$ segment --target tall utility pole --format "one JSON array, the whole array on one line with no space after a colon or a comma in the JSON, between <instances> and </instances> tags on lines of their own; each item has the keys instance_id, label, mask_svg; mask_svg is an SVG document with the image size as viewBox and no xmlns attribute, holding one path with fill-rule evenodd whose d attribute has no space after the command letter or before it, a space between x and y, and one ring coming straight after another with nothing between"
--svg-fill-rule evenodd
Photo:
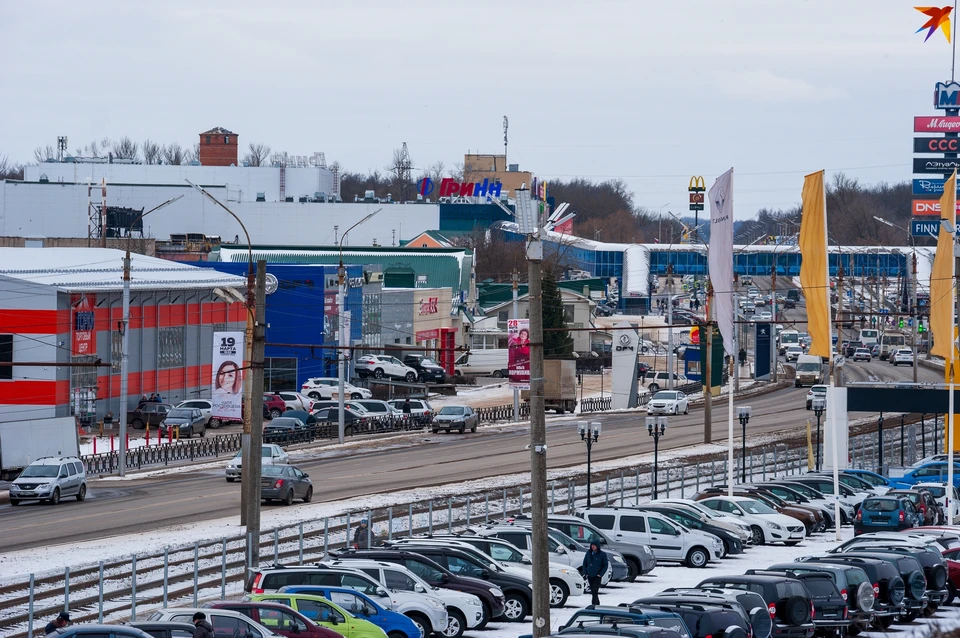
<instances>
[{"instance_id":1,"label":"tall utility pole","mask_svg":"<svg viewBox=\"0 0 960 638\"><path fill-rule=\"evenodd\" d=\"M548 529L547 522L546 443L544 403L544 363L542 285L541 275L542 243L538 236L534 235L527 245L528 273L528 294L530 329L530 445L531 463L532 529L533 617L533 638L541 638L550 634Z\"/></svg>"},{"instance_id":2,"label":"tall utility pole","mask_svg":"<svg viewBox=\"0 0 960 638\"><path fill-rule=\"evenodd\" d=\"M674 348L673 313L673 287L672 264L667 264L667 300L668 339L667 360L667 369L668 373L667 380L667 389L673 389L674 365Z\"/></svg>"},{"instance_id":3,"label":"tall utility pole","mask_svg":"<svg viewBox=\"0 0 960 638\"><path fill-rule=\"evenodd\" d=\"M912 340L913 360L912 370L913 376L913 383L918 383L918 353L919 349L918 334L918 326L919 314L917 308L917 290L918 286L917 275L917 258L915 248L913 249L912 262L911 294L912 298L911 303Z\"/></svg>"},{"instance_id":4,"label":"tall utility pole","mask_svg":"<svg viewBox=\"0 0 960 638\"><path fill-rule=\"evenodd\" d=\"M777 373L778 362L776 346L772 338L776 332L777 312L776 285L777 274L776 261L776 254L774 251L771 278L771 292L772 314L773 325L771 333L771 379L774 383L778 380Z\"/></svg>"},{"instance_id":5,"label":"tall utility pole","mask_svg":"<svg viewBox=\"0 0 960 638\"><path fill-rule=\"evenodd\" d=\"M702 385L704 398L704 443L708 444L712 442L712 346L713 329L712 325L713 305L713 290L712 281L707 277L707 313L705 325L706 329L706 339L701 328L701 342L705 344L705 363L703 372L704 376Z\"/></svg>"},{"instance_id":6,"label":"tall utility pole","mask_svg":"<svg viewBox=\"0 0 960 638\"><path fill-rule=\"evenodd\" d=\"M130 286L130 272L131 258L130 251L126 250L123 262L123 282L121 334L122 338L120 393L120 422L119 437L118 476L125 477L126 463L127 408L129 349Z\"/></svg>"},{"instance_id":7,"label":"tall utility pole","mask_svg":"<svg viewBox=\"0 0 960 638\"><path fill-rule=\"evenodd\" d=\"M256 314L253 330L252 356L249 364L251 369L248 376L252 378L253 395L249 404L250 413L257 416L258 421L262 418L264 378L265 332L266 328L265 307L266 261L259 260L256 267L255 294L255 308ZM250 439L251 458L249 464L243 466L241 477L250 476L254 479L249 482L247 507L246 526L248 537L253 533L253 549L249 554L251 558L251 568L259 565L259 548L261 489L260 481L262 465L261 452L263 436L263 428L261 423L252 428Z\"/></svg>"},{"instance_id":8,"label":"tall utility pole","mask_svg":"<svg viewBox=\"0 0 960 638\"><path fill-rule=\"evenodd\" d=\"M243 376L244 392L243 407L243 428L241 441L242 449L241 467L251 468L254 456L260 456L259 447L254 455L251 443L254 419L262 419L262 406L259 412L254 413L252 405L253 397L253 376L249 368ZM245 349L245 358L249 366L252 361L254 327L255 317L255 273L252 261L248 264L246 306ZM247 525L252 486L255 481L259 485L260 475L255 476L250 472L241 472L241 525Z\"/></svg>"},{"instance_id":9,"label":"tall utility pole","mask_svg":"<svg viewBox=\"0 0 960 638\"><path fill-rule=\"evenodd\" d=\"M519 319L518 300L518 273L514 272L512 276L512 314L514 320ZM519 422L519 388L513 387L513 408L514 422ZM506 115L504 119L506 120Z\"/></svg>"}]
</instances>

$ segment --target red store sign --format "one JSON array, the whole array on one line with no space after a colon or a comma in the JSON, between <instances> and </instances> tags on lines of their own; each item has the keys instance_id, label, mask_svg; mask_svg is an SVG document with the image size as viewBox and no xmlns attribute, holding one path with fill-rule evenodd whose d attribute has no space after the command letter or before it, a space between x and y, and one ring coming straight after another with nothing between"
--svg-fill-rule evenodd
<instances>
[{"instance_id":1,"label":"red store sign","mask_svg":"<svg viewBox=\"0 0 960 638\"><path fill-rule=\"evenodd\" d=\"M421 300L420 305L419 315L429 315L438 313L438 298L434 297L430 297L427 301Z\"/></svg>"}]
</instances>

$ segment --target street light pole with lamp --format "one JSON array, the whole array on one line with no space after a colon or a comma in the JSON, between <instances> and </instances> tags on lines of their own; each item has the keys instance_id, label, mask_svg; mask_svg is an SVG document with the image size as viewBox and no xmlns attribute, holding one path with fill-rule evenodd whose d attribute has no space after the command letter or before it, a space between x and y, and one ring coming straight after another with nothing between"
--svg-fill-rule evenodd
<instances>
[{"instance_id":1,"label":"street light pole with lamp","mask_svg":"<svg viewBox=\"0 0 960 638\"><path fill-rule=\"evenodd\" d=\"M338 294L337 302L338 316L338 347L337 351L338 369L338 440L339 444L344 444L345 420L345 383L346 361L349 355L349 335L351 327L351 319L349 313L344 311L344 306L346 295L346 272L342 257L343 253L343 243L350 231L369 220L382 210L381 208L367 215L347 229L339 239Z\"/></svg>"},{"instance_id":2,"label":"street light pole with lamp","mask_svg":"<svg viewBox=\"0 0 960 638\"><path fill-rule=\"evenodd\" d=\"M816 440L815 471L819 472L821 468L821 418L825 412L826 404L825 398L821 397L814 397L812 401L812 408L817 419Z\"/></svg>"},{"instance_id":3,"label":"street light pole with lamp","mask_svg":"<svg viewBox=\"0 0 960 638\"><path fill-rule=\"evenodd\" d=\"M737 416L742 428L742 462L741 483L747 483L746 468L746 427L752 412L751 406L737 406Z\"/></svg>"},{"instance_id":4,"label":"street light pole with lamp","mask_svg":"<svg viewBox=\"0 0 960 638\"><path fill-rule=\"evenodd\" d=\"M592 506L591 495L591 455L593 443L597 442L601 432L602 426L600 422L596 422L578 421L578 432L582 441L586 442L587 452L587 506L588 510Z\"/></svg>"},{"instance_id":5,"label":"street light pole with lamp","mask_svg":"<svg viewBox=\"0 0 960 638\"><path fill-rule=\"evenodd\" d=\"M658 445L660 437L664 435L668 425L668 416L659 416L657 417L649 416L645 418L648 435L653 437L654 441L654 461L652 471L652 498L656 499L658 495Z\"/></svg>"},{"instance_id":6,"label":"street light pole with lamp","mask_svg":"<svg viewBox=\"0 0 960 638\"><path fill-rule=\"evenodd\" d=\"M917 258L915 240L911 232L906 228L893 223L878 216L873 216L875 220L893 228L905 231L910 239L912 251L911 303L912 342L913 358L912 369L913 379L913 383L918 383L918 353L919 349L918 324L919 316L917 306L917 291L918 287L917 274Z\"/></svg>"}]
</instances>

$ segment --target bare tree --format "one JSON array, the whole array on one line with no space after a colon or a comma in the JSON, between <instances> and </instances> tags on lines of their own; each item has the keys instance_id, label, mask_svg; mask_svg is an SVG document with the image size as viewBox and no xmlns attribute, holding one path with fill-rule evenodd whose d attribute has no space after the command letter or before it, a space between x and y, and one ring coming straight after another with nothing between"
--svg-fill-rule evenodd
<instances>
[{"instance_id":1,"label":"bare tree","mask_svg":"<svg viewBox=\"0 0 960 638\"><path fill-rule=\"evenodd\" d=\"M139 160L139 145L126 136L124 136L112 144L111 149L112 154L116 159Z\"/></svg>"},{"instance_id":2,"label":"bare tree","mask_svg":"<svg viewBox=\"0 0 960 638\"><path fill-rule=\"evenodd\" d=\"M464 180L464 173L465 175L464 164L461 162L457 162L448 172L448 176L456 181L461 182Z\"/></svg>"},{"instance_id":3,"label":"bare tree","mask_svg":"<svg viewBox=\"0 0 960 638\"><path fill-rule=\"evenodd\" d=\"M158 164L162 161L162 147L148 138L142 142L141 147L143 155L144 163L149 165Z\"/></svg>"},{"instance_id":4,"label":"bare tree","mask_svg":"<svg viewBox=\"0 0 960 638\"><path fill-rule=\"evenodd\" d=\"M200 146L199 142L195 142L192 148L192 151L189 158L189 161L195 161L200 162Z\"/></svg>"},{"instance_id":5,"label":"bare tree","mask_svg":"<svg viewBox=\"0 0 960 638\"><path fill-rule=\"evenodd\" d=\"M391 187L397 194L398 201L408 201L409 196L413 189L412 178L412 159L409 154L406 143L404 143L402 148L394 149L391 163L384 167L392 174L391 183Z\"/></svg>"},{"instance_id":6,"label":"bare tree","mask_svg":"<svg viewBox=\"0 0 960 638\"><path fill-rule=\"evenodd\" d=\"M164 163L170 165L179 165L184 164L187 158L186 152L179 143L173 142L163 147L162 152Z\"/></svg>"},{"instance_id":7,"label":"bare tree","mask_svg":"<svg viewBox=\"0 0 960 638\"><path fill-rule=\"evenodd\" d=\"M270 146L260 143L250 143L248 147L248 152L242 160L250 166L255 166L257 167L265 165L271 151Z\"/></svg>"},{"instance_id":8,"label":"bare tree","mask_svg":"<svg viewBox=\"0 0 960 638\"><path fill-rule=\"evenodd\" d=\"M423 176L430 179L436 183L438 183L444 177L445 165L443 161L437 161L423 172Z\"/></svg>"},{"instance_id":9,"label":"bare tree","mask_svg":"<svg viewBox=\"0 0 960 638\"><path fill-rule=\"evenodd\" d=\"M56 149L51 145L47 145L44 147L37 147L34 151L34 158L37 163L42 163L49 159L56 158Z\"/></svg>"},{"instance_id":10,"label":"bare tree","mask_svg":"<svg viewBox=\"0 0 960 638\"><path fill-rule=\"evenodd\" d=\"M0 153L0 180L6 180L8 179L23 180L23 166L12 163L6 155Z\"/></svg>"}]
</instances>

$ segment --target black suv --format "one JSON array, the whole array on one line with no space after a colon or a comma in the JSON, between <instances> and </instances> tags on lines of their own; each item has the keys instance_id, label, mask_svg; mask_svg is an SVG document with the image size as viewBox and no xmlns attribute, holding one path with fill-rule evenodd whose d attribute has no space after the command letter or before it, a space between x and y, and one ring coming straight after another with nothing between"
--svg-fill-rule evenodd
<instances>
[{"instance_id":1,"label":"black suv","mask_svg":"<svg viewBox=\"0 0 960 638\"><path fill-rule=\"evenodd\" d=\"M606 624L653 626L674 630L684 638L691 638L689 631L682 619L678 614L671 612L665 612L642 607L628 606L624 605L615 607L610 606L590 605L584 609L576 611L566 623L560 626L558 631L581 629L591 625Z\"/></svg>"},{"instance_id":2,"label":"black suv","mask_svg":"<svg viewBox=\"0 0 960 638\"><path fill-rule=\"evenodd\" d=\"M751 626L741 606L737 603L722 602L716 598L709 597L703 599L665 594L645 598L634 601L633 605L640 605L680 615L693 638L748 638L751 633Z\"/></svg>"},{"instance_id":3,"label":"black suv","mask_svg":"<svg viewBox=\"0 0 960 638\"><path fill-rule=\"evenodd\" d=\"M839 592L840 597L846 602L850 624L848 633L855 635L868 628L872 623L874 616L873 610L876 603L876 598L874 590L865 571L855 566L801 561L801 562L775 564L770 566L767 570L781 572L788 571L800 574L814 572L824 574L830 577Z\"/></svg>"},{"instance_id":4,"label":"black suv","mask_svg":"<svg viewBox=\"0 0 960 638\"><path fill-rule=\"evenodd\" d=\"M828 636L843 636L851 624L847 602L841 595L833 579L829 574L821 572L797 572L786 570L747 570L746 575L761 574L781 575L801 581L808 591L814 606L813 621L816 630L815 635Z\"/></svg>"},{"instance_id":5,"label":"black suv","mask_svg":"<svg viewBox=\"0 0 960 638\"><path fill-rule=\"evenodd\" d=\"M773 621L772 638L811 638L816 630L811 618L814 610L813 602L805 586L796 579L783 576L765 575L732 575L711 577L696 586L702 588L745 589L760 594L766 604Z\"/></svg>"},{"instance_id":6,"label":"black suv","mask_svg":"<svg viewBox=\"0 0 960 638\"><path fill-rule=\"evenodd\" d=\"M443 383L445 379L445 370L430 358L424 355L418 354L408 354L404 356L403 363L408 366L416 370L419 382L423 383L430 382Z\"/></svg>"},{"instance_id":7,"label":"black suv","mask_svg":"<svg viewBox=\"0 0 960 638\"><path fill-rule=\"evenodd\" d=\"M866 558L880 559L886 561L896 568L899 576L904 584L905 595L903 601L905 610L900 613L899 618L909 623L923 613L929 603L929 599L926 594L926 580L920 563L913 557L864 547L856 552L847 552L838 556L856 556Z\"/></svg>"},{"instance_id":8,"label":"black suv","mask_svg":"<svg viewBox=\"0 0 960 638\"><path fill-rule=\"evenodd\" d=\"M926 583L925 593L928 599L928 605L924 614L930 616L949 595L947 588L948 569L945 561L937 546L927 546L923 547L894 545L880 547L877 545L871 544L865 546L860 552L868 552L881 551L885 553L892 553L914 558L921 566Z\"/></svg>"},{"instance_id":9,"label":"black suv","mask_svg":"<svg viewBox=\"0 0 960 638\"><path fill-rule=\"evenodd\" d=\"M724 545L724 556L743 553L743 545L739 536L725 528L701 520L688 511L681 508L658 504L654 502L637 505L637 509L659 513L665 517L676 521L688 528L703 531L718 537Z\"/></svg>"},{"instance_id":10,"label":"black suv","mask_svg":"<svg viewBox=\"0 0 960 638\"><path fill-rule=\"evenodd\" d=\"M657 594L658 598L665 596L674 596L686 599L696 599L703 603L709 600L734 604L738 604L743 610L752 628L751 637L756 638L769 638L772 631L772 623L765 602L759 594L751 591L740 589L700 588L669 588Z\"/></svg>"},{"instance_id":11,"label":"black suv","mask_svg":"<svg viewBox=\"0 0 960 638\"><path fill-rule=\"evenodd\" d=\"M531 590L523 579L506 574L492 573L462 551L451 550L456 553L454 569L450 568L451 560L443 555L439 548L417 546L415 552L400 548L394 549L344 550L335 556L339 559L363 558L399 564L405 567L433 586L449 588L476 595L480 598L486 612L491 612L484 618L497 618L505 615L504 620L520 621L529 614L532 607ZM491 585L498 587L502 592L503 597L498 599L491 590ZM469 575L464 575L463 565L470 567Z\"/></svg>"},{"instance_id":12,"label":"black suv","mask_svg":"<svg viewBox=\"0 0 960 638\"><path fill-rule=\"evenodd\" d=\"M832 565L855 567L863 570L872 586L875 597L873 611L873 625L879 629L884 630L889 629L898 615L902 613L905 609L903 601L905 596L904 584L898 573L897 569L890 563L881 559L853 556L845 554L816 557L806 557L799 560L805 563L818 563Z\"/></svg>"}]
</instances>

